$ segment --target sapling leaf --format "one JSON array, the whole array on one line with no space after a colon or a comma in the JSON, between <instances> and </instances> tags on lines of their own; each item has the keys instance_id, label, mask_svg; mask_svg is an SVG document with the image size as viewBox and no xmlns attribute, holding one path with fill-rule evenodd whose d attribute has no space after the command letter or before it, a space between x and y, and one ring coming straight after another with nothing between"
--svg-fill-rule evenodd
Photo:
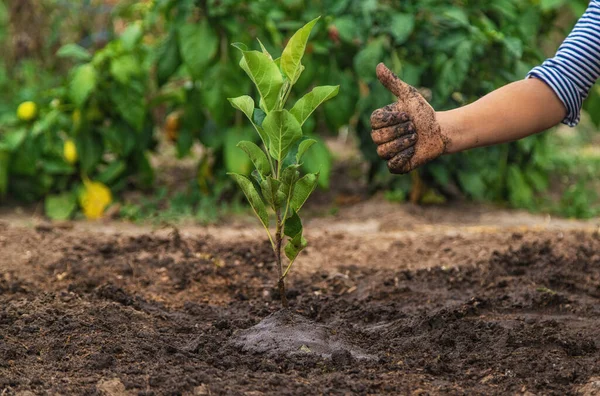
<instances>
[{"instance_id":1,"label":"sapling leaf","mask_svg":"<svg viewBox=\"0 0 600 396\"><path fill-rule=\"evenodd\" d=\"M245 95L235 98L228 98L228 100L234 108L239 110L243 112L250 121L259 135L264 145L267 146L269 142L268 136L265 133L262 127L254 121L255 119L254 110L254 100L250 96Z\"/></svg>"},{"instance_id":2,"label":"sapling leaf","mask_svg":"<svg viewBox=\"0 0 600 396\"><path fill-rule=\"evenodd\" d=\"M301 220L296 211L292 210L292 214L286 221L284 229L284 234L290 238L288 242L285 247L285 253L289 260L293 262L299 253L307 246L307 242L303 235L303 228Z\"/></svg>"},{"instance_id":3,"label":"sapling leaf","mask_svg":"<svg viewBox=\"0 0 600 396\"><path fill-rule=\"evenodd\" d=\"M299 171L297 170L298 166L292 165L284 169L280 178L281 183L280 190L285 196L288 201L290 201L294 191L294 187L299 177Z\"/></svg>"},{"instance_id":4,"label":"sapling leaf","mask_svg":"<svg viewBox=\"0 0 600 396\"><path fill-rule=\"evenodd\" d=\"M263 54L267 55L271 60L272 58L272 57L270 53L268 51L263 44L260 39L257 38L257 42L258 41L260 46L263 53Z\"/></svg>"},{"instance_id":5,"label":"sapling leaf","mask_svg":"<svg viewBox=\"0 0 600 396\"><path fill-rule=\"evenodd\" d=\"M260 185L260 183L264 180L262 175L256 169L252 171L250 176L251 176L254 181L253 180L253 184L257 184Z\"/></svg>"},{"instance_id":6,"label":"sapling leaf","mask_svg":"<svg viewBox=\"0 0 600 396\"><path fill-rule=\"evenodd\" d=\"M283 160L294 143L299 140L302 136L301 126L293 115L288 110L278 110L268 113L263 122L263 128L269 139L269 152L272 157L279 162Z\"/></svg>"},{"instance_id":7,"label":"sapling leaf","mask_svg":"<svg viewBox=\"0 0 600 396\"><path fill-rule=\"evenodd\" d=\"M261 109L254 109L253 122L257 125L261 127L262 127L263 122L265 117L266 117L266 113Z\"/></svg>"},{"instance_id":8,"label":"sapling leaf","mask_svg":"<svg viewBox=\"0 0 600 396\"><path fill-rule=\"evenodd\" d=\"M270 176L267 176L260 184L262 193L265 200L274 210L278 210L282 205L286 198L285 194L280 190L281 182L277 180Z\"/></svg>"},{"instance_id":9,"label":"sapling leaf","mask_svg":"<svg viewBox=\"0 0 600 396\"><path fill-rule=\"evenodd\" d=\"M252 123L253 121L254 101L249 95L244 95L239 97L233 98L228 98L228 100L234 108L239 110L243 112Z\"/></svg>"},{"instance_id":10,"label":"sapling leaf","mask_svg":"<svg viewBox=\"0 0 600 396\"><path fill-rule=\"evenodd\" d=\"M239 50L243 52L244 51L248 51L249 49L246 44L239 42L236 42L231 44L231 46L232 46Z\"/></svg>"},{"instance_id":11,"label":"sapling leaf","mask_svg":"<svg viewBox=\"0 0 600 396\"><path fill-rule=\"evenodd\" d=\"M267 157L264 151L260 148L254 143L249 141L242 141L236 145L245 152L249 157L255 167L263 177L269 175L271 172L271 168Z\"/></svg>"},{"instance_id":12,"label":"sapling leaf","mask_svg":"<svg viewBox=\"0 0 600 396\"><path fill-rule=\"evenodd\" d=\"M297 213L293 209L291 216L286 220L284 230L285 235L291 238L295 237L303 232L303 228L301 220Z\"/></svg>"},{"instance_id":13,"label":"sapling leaf","mask_svg":"<svg viewBox=\"0 0 600 396\"><path fill-rule=\"evenodd\" d=\"M294 261L300 252L307 246L307 242L305 238L304 238L301 233L296 236L288 241L286 245L284 250L286 255L290 261Z\"/></svg>"},{"instance_id":14,"label":"sapling leaf","mask_svg":"<svg viewBox=\"0 0 600 396\"><path fill-rule=\"evenodd\" d=\"M242 175L234 173L227 173L231 175L238 184L244 193L252 208L256 215L259 219L265 228L269 228L269 219L267 211L264 202L251 181L246 177Z\"/></svg>"},{"instance_id":15,"label":"sapling leaf","mask_svg":"<svg viewBox=\"0 0 600 396\"><path fill-rule=\"evenodd\" d=\"M296 156L296 160L299 165L303 156L310 147L317 142L315 139L306 139L299 144L298 150Z\"/></svg>"},{"instance_id":16,"label":"sapling leaf","mask_svg":"<svg viewBox=\"0 0 600 396\"><path fill-rule=\"evenodd\" d=\"M283 72L292 83L293 84L297 81L303 69L301 63L301 61L305 51L307 42L311 32L314 26L320 17L318 17L308 23L293 35L288 42L281 56L281 68Z\"/></svg>"},{"instance_id":17,"label":"sapling leaf","mask_svg":"<svg viewBox=\"0 0 600 396\"><path fill-rule=\"evenodd\" d=\"M315 110L319 106L326 101L336 96L339 91L339 86L319 86L321 87L316 87L310 92L296 102L290 111L290 112L298 121L302 125Z\"/></svg>"},{"instance_id":18,"label":"sapling leaf","mask_svg":"<svg viewBox=\"0 0 600 396\"><path fill-rule=\"evenodd\" d=\"M272 59L268 56L258 51L242 51L243 57L240 62L240 66L247 74L256 86L263 101L267 113L275 108L278 102L280 90L283 84L283 78L279 69Z\"/></svg>"},{"instance_id":19,"label":"sapling leaf","mask_svg":"<svg viewBox=\"0 0 600 396\"><path fill-rule=\"evenodd\" d=\"M295 184L291 198L290 203L291 208L295 211L298 212L304 204L310 195L316 187L318 182L318 174L309 173L304 176L298 180Z\"/></svg>"}]
</instances>

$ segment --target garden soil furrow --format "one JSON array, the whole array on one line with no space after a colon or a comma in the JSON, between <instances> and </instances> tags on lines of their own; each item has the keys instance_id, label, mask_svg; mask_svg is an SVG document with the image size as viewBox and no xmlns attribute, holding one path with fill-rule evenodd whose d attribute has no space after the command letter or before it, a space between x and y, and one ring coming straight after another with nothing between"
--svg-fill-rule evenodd
<instances>
[{"instance_id":1,"label":"garden soil furrow","mask_svg":"<svg viewBox=\"0 0 600 396\"><path fill-rule=\"evenodd\" d=\"M152 233L106 233L51 227L26 228L6 225L0 229L0 394L120 394L143 395L186 394L192 395L325 394L556 394L600 394L600 235L578 230L480 233L464 232L436 233L415 229L407 233L367 231L362 237L354 232L312 230L311 246L291 277L288 294L292 311L313 321L373 359L357 359L342 349L324 357L308 350L292 353L245 353L233 340L242 332L279 310L270 245L254 235L242 235L237 239L217 233L168 230Z\"/></svg>"}]
</instances>

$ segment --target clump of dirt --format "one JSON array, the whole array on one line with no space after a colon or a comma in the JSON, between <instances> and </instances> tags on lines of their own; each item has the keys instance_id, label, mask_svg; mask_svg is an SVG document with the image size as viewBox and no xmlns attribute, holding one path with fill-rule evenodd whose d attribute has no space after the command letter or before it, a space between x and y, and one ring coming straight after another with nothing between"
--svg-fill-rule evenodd
<instances>
[{"instance_id":1,"label":"clump of dirt","mask_svg":"<svg viewBox=\"0 0 600 396\"><path fill-rule=\"evenodd\" d=\"M285 309L272 314L251 328L238 332L232 340L232 344L245 352L275 356L292 356L296 354L315 354L324 358L333 358L339 363L350 364L353 359L376 359L376 357L365 354L361 349L354 346L350 343L345 335L325 325L317 323Z\"/></svg>"},{"instance_id":2,"label":"clump of dirt","mask_svg":"<svg viewBox=\"0 0 600 396\"><path fill-rule=\"evenodd\" d=\"M293 274L289 294L291 313L279 312L269 245L252 241L218 242L209 237L187 238L174 233L168 237L145 235L136 237L92 234L78 235L62 230L43 231L10 228L0 231L0 255L7 258L0 263L0 393L9 395L27 391L37 394L92 394L114 389L130 394L243 394L249 392L300 394L407 394L569 394L594 388L600 373L600 240L593 234L573 232L524 237L515 234L506 247L465 266L438 266L422 269L338 265L332 270ZM402 247L402 253L419 260L419 245ZM440 256L446 263L458 248L451 252L440 249Z\"/></svg>"}]
</instances>

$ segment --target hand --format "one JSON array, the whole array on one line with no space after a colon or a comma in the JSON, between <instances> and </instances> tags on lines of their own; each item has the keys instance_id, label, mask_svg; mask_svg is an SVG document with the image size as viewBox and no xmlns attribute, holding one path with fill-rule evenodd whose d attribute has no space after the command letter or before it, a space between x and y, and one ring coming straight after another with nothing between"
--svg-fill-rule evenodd
<instances>
[{"instance_id":1,"label":"hand","mask_svg":"<svg viewBox=\"0 0 600 396\"><path fill-rule=\"evenodd\" d=\"M442 136L441 128L436 119L436 112L418 92L415 88L403 82L381 62L376 69L378 80L399 99L396 102L374 111L371 117L371 123L372 129L371 136L374 142L378 146L377 151L380 158L387 161L388 167L391 173L406 173L436 158L445 152L446 146L446 139Z\"/></svg>"}]
</instances>

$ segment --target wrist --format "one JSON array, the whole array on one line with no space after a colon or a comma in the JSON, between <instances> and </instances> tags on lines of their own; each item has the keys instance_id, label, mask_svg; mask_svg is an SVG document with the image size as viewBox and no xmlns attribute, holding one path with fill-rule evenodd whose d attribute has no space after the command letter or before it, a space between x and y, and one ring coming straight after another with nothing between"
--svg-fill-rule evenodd
<instances>
[{"instance_id":1,"label":"wrist","mask_svg":"<svg viewBox=\"0 0 600 396\"><path fill-rule=\"evenodd\" d=\"M469 137L464 130L464 123L461 119L460 112L453 110L448 111L442 111L436 112L436 119L440 127L440 132L445 143L444 154L453 154L465 150L469 148L468 143L465 138Z\"/></svg>"}]
</instances>

